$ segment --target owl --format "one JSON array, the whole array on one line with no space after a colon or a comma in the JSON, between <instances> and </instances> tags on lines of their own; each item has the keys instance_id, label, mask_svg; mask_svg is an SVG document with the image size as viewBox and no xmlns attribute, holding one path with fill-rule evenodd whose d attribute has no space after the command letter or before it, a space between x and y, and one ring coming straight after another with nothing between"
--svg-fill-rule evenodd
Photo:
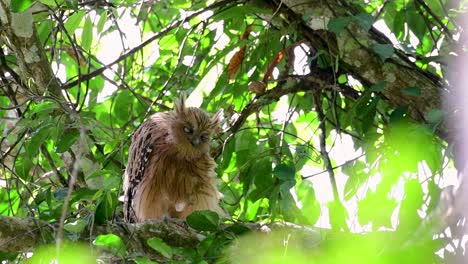
<instances>
[{"instance_id":1,"label":"owl","mask_svg":"<svg viewBox=\"0 0 468 264\"><path fill-rule=\"evenodd\" d=\"M218 204L223 195L216 188L217 181L215 172L216 164L209 152L211 137L218 129L223 114L219 110L212 118L204 111L195 107L186 107L184 96L175 102L175 107L174 111L156 113L147 119L134 133L129 150L128 164L125 171L123 187L124 195L124 218L126 222L141 222L147 219L177 218L184 219L195 210L212 210L223 216L224 212Z\"/></svg>"}]
</instances>

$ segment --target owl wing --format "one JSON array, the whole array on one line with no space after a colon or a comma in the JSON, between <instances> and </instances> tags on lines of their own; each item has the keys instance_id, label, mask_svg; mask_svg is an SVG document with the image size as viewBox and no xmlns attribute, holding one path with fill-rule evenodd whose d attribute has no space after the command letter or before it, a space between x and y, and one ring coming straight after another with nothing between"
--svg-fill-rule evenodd
<instances>
[{"instance_id":1,"label":"owl wing","mask_svg":"<svg viewBox=\"0 0 468 264\"><path fill-rule=\"evenodd\" d=\"M143 123L141 127L134 134L129 150L128 164L124 176L124 220L127 222L132 222L136 221L135 214L133 207L133 200L141 182L144 179L149 160L154 148L154 139L152 136L153 129L151 129L155 124L151 124L152 120L150 119Z\"/></svg>"}]
</instances>

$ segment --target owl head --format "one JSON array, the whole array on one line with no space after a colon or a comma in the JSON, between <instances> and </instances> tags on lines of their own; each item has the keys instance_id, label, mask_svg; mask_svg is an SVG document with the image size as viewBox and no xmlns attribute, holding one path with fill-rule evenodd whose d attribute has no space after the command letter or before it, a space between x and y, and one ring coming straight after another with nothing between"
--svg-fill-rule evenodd
<instances>
[{"instance_id":1,"label":"owl head","mask_svg":"<svg viewBox=\"0 0 468 264\"><path fill-rule=\"evenodd\" d=\"M187 158L193 159L209 153L211 137L217 131L222 118L222 110L219 111L212 117L204 111L195 107L185 107L185 97L181 96L175 103L175 107L173 114L174 121L170 130L171 137L174 144L180 154Z\"/></svg>"}]
</instances>

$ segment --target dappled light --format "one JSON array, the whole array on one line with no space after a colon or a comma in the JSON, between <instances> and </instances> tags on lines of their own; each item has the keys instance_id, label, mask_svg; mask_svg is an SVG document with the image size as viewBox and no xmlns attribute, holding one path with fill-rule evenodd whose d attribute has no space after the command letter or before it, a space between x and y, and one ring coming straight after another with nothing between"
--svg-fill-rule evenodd
<instances>
[{"instance_id":1,"label":"dappled light","mask_svg":"<svg viewBox=\"0 0 468 264\"><path fill-rule=\"evenodd\" d=\"M5 263L268 263L465 263L466 226L466 120L465 71L467 49L462 18L467 15L465 1L296 1L246 1L242 0L198 1L163 0L159 1L0 0L0 262ZM210 119L209 134L195 134L205 121ZM180 139L175 135L176 123L185 131ZM213 196L208 205L196 202L209 195ZM190 110L202 114L186 119ZM184 150L178 144L189 137ZM196 149L203 137L203 151Z\"/></svg>"}]
</instances>

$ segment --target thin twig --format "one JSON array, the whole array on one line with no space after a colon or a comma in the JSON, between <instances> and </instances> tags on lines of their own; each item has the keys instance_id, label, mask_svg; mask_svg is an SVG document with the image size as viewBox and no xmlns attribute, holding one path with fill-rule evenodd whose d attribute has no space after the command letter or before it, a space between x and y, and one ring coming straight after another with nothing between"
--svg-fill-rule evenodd
<instances>
[{"instance_id":1,"label":"thin twig","mask_svg":"<svg viewBox=\"0 0 468 264\"><path fill-rule=\"evenodd\" d=\"M209 10L210 10L225 6L232 3L239 3L243 1L231 0L223 0L215 3L207 7L197 11L186 17L176 21L160 31L139 45L133 48L112 62L88 74L81 76L81 79L73 81L62 86L62 89L69 89L77 85L81 82L91 79L101 74L112 66L126 59L143 48L151 43L155 40L164 36L174 29L182 25L183 23L188 21Z\"/></svg>"},{"instance_id":2,"label":"thin twig","mask_svg":"<svg viewBox=\"0 0 468 264\"><path fill-rule=\"evenodd\" d=\"M79 123L80 127L80 135L78 145L78 149L74 163L73 169L70 178L69 178L67 194L63 204L62 211L56 238L56 252L58 256L59 254L63 238L64 223L66 218L69 205L74 186L76 182L77 176L80 168L81 158L83 155L86 148L86 130L81 120L79 115L75 112L76 113L72 113L72 117Z\"/></svg>"},{"instance_id":3,"label":"thin twig","mask_svg":"<svg viewBox=\"0 0 468 264\"><path fill-rule=\"evenodd\" d=\"M52 158L50 154L44 144L43 143L40 147L40 149L42 153L48 162L52 170L58 178L60 182L63 186L67 186L68 185L67 181L63 175L59 170Z\"/></svg>"},{"instance_id":4,"label":"thin twig","mask_svg":"<svg viewBox=\"0 0 468 264\"><path fill-rule=\"evenodd\" d=\"M448 41L451 42L453 42L453 34L437 15L434 12L423 0L416 0L417 3L432 16L432 17L443 30L441 30L446 36ZM431 32L430 28L429 31L430 32Z\"/></svg>"},{"instance_id":5,"label":"thin twig","mask_svg":"<svg viewBox=\"0 0 468 264\"><path fill-rule=\"evenodd\" d=\"M327 136L325 122L326 117L323 111L322 106L322 101L321 92L322 91L318 90L314 92L314 98L315 110L317 114L319 122L320 136L319 135L320 145L320 152L323 159L325 167L328 172L333 191L334 200L338 202L339 198L338 190L336 181L333 167L331 164L331 160L328 153L326 149L326 134Z\"/></svg>"},{"instance_id":6,"label":"thin twig","mask_svg":"<svg viewBox=\"0 0 468 264\"><path fill-rule=\"evenodd\" d=\"M350 163L351 162L355 161L364 156L366 154L362 154L341 164L333 167L333 170L337 169L346 165ZM301 175L301 179L306 179L311 178L324 173L328 172L328 170L324 170L310 175L304 176Z\"/></svg>"}]
</instances>

